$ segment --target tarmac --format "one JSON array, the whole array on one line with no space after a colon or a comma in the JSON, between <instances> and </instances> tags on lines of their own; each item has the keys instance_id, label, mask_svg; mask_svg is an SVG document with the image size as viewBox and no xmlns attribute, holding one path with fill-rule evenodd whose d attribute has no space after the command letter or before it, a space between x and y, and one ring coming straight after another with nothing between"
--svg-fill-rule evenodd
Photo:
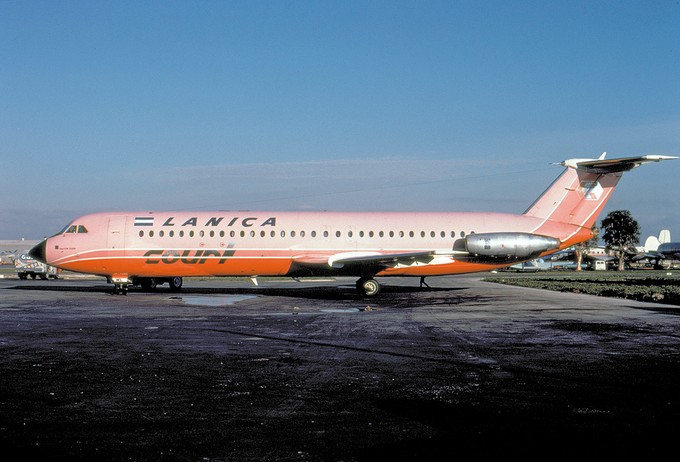
<instances>
[{"instance_id":1,"label":"tarmac","mask_svg":"<svg viewBox=\"0 0 680 462\"><path fill-rule=\"evenodd\" d=\"M296 282L289 280L261 281L257 288L247 280L186 279L182 292L174 293L162 285L153 293L132 288L126 296L113 294L103 279L0 280L0 448L17 459L70 460L304 461L451 460L462 457L514 455L547 458L578 456L661 456L676 450L680 412L680 307L514 287L484 282L484 274L426 279L432 288L418 288L418 278L382 278L383 290L377 298L366 299L355 294L353 278Z\"/></svg>"}]
</instances>

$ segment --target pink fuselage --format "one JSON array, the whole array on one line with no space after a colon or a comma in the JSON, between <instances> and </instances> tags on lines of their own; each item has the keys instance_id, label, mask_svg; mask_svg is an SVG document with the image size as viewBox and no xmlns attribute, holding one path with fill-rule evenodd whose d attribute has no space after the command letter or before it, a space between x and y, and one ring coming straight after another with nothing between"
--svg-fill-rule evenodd
<instances>
[{"instance_id":1,"label":"pink fuselage","mask_svg":"<svg viewBox=\"0 0 680 462\"><path fill-rule=\"evenodd\" d=\"M326 263L331 256L353 252L400 253L431 251L441 254L427 264L396 265L383 270L376 275L429 276L483 271L506 266L504 262L457 259L453 251L464 236L473 233L518 232L549 235L560 239L559 250L593 237L591 231L577 226L545 220L529 216L497 213L311 212L130 212L124 213L97 213L78 218L63 232L49 238L45 244L46 263L68 270L105 276L148 277L197 276L300 276L344 273Z\"/></svg>"}]
</instances>

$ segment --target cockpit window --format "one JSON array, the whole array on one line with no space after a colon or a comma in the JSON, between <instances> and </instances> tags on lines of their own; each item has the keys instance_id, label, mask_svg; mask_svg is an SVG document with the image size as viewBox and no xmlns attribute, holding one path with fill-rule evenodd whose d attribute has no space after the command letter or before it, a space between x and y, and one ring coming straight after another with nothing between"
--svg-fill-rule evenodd
<instances>
[{"instance_id":1,"label":"cockpit window","mask_svg":"<svg viewBox=\"0 0 680 462\"><path fill-rule=\"evenodd\" d=\"M86 227L82 225L77 225L73 224L64 228L59 234L74 234L76 233L81 234L88 233L88 231Z\"/></svg>"}]
</instances>

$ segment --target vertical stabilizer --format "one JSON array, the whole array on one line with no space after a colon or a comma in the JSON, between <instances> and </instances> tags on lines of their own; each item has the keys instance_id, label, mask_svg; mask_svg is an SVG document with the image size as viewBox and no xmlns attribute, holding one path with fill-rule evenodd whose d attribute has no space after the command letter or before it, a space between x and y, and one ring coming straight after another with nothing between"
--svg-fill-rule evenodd
<instances>
[{"instance_id":1,"label":"vertical stabilizer","mask_svg":"<svg viewBox=\"0 0 680 462\"><path fill-rule=\"evenodd\" d=\"M594 226L598 217L614 190L624 172L634 169L645 163L674 159L677 157L651 155L645 156L611 159L607 160L604 153L597 159L571 159L560 162L566 169L553 183L527 210L523 215L539 218L543 220L537 230L548 228L550 222L566 223L582 228L590 229Z\"/></svg>"},{"instance_id":2,"label":"vertical stabilizer","mask_svg":"<svg viewBox=\"0 0 680 462\"><path fill-rule=\"evenodd\" d=\"M620 172L609 174L599 174L568 167L553 183L529 208L524 215L540 218L545 222L550 221L572 224L579 227L592 228L596 221L599 214L608 200L622 175Z\"/></svg>"}]
</instances>

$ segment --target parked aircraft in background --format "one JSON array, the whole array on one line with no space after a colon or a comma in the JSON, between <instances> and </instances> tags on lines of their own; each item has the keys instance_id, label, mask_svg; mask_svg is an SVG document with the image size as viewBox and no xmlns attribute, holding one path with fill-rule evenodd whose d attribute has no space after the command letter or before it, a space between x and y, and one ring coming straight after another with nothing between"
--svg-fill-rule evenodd
<instances>
[{"instance_id":1,"label":"parked aircraft in background","mask_svg":"<svg viewBox=\"0 0 680 462\"><path fill-rule=\"evenodd\" d=\"M680 261L680 242L671 242L671 232L666 229L662 239L660 235L660 242L654 253L660 257L660 260L664 260L663 264L658 261L656 262L663 267L677 265Z\"/></svg>"},{"instance_id":2,"label":"parked aircraft in background","mask_svg":"<svg viewBox=\"0 0 680 462\"><path fill-rule=\"evenodd\" d=\"M375 276L407 276L424 277L495 270L570 247L593 237L592 227L624 172L648 163L673 159L677 157L651 155L606 160L604 154L598 159L570 159L559 163L566 168L546 191L522 214L497 213L321 212L159 212L97 213L77 218L58 233L33 248L30 253L34 258L62 269L105 276L114 284L114 293L126 293L129 283L150 287L167 282L173 290L181 289L183 276L247 276L287 276L291 277L344 275L357 277L357 290L368 296L378 295L380 288Z\"/></svg>"},{"instance_id":3,"label":"parked aircraft in background","mask_svg":"<svg viewBox=\"0 0 680 462\"><path fill-rule=\"evenodd\" d=\"M680 242L666 242L659 245L657 249L657 253L661 254L665 259L674 260L680 260Z\"/></svg>"},{"instance_id":4,"label":"parked aircraft in background","mask_svg":"<svg viewBox=\"0 0 680 462\"><path fill-rule=\"evenodd\" d=\"M642 247L638 247L637 249L639 253L652 252L656 252L660 244L671 242L670 230L660 230L658 237L654 236L648 236L645 241L645 243Z\"/></svg>"},{"instance_id":5,"label":"parked aircraft in background","mask_svg":"<svg viewBox=\"0 0 680 462\"><path fill-rule=\"evenodd\" d=\"M637 252L630 255L630 260L637 263L646 261L655 267L667 267L672 265L680 259L680 242L671 242L671 237L670 230L661 230L658 238L654 236L648 236L643 247L638 247Z\"/></svg>"},{"instance_id":6,"label":"parked aircraft in background","mask_svg":"<svg viewBox=\"0 0 680 462\"><path fill-rule=\"evenodd\" d=\"M553 269L553 262L549 260L542 258L535 259L515 264L507 268L508 270L522 272L532 272L545 271Z\"/></svg>"},{"instance_id":7,"label":"parked aircraft in background","mask_svg":"<svg viewBox=\"0 0 680 462\"><path fill-rule=\"evenodd\" d=\"M29 240L21 239L19 240L0 240L0 264L13 264L16 259L23 253L28 253L34 246L40 242L39 240Z\"/></svg>"}]
</instances>

